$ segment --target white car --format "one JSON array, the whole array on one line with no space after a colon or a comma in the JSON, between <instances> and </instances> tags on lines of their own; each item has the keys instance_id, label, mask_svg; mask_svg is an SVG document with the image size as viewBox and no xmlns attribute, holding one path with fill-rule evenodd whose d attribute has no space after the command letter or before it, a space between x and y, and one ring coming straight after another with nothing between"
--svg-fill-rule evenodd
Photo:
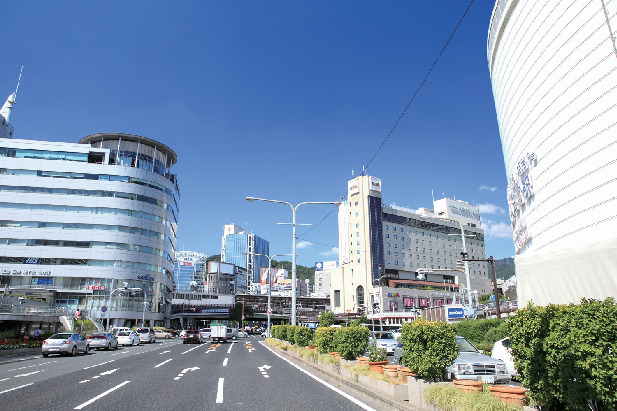
<instances>
[{"instance_id":1,"label":"white car","mask_svg":"<svg viewBox=\"0 0 617 411\"><path fill-rule=\"evenodd\" d=\"M133 346L136 345L140 345L140 339L138 334L134 331L120 331L116 336L119 345L129 345Z\"/></svg>"},{"instance_id":2,"label":"white car","mask_svg":"<svg viewBox=\"0 0 617 411\"><path fill-rule=\"evenodd\" d=\"M495 342L494 346L492 350L491 357L502 360L506 365L508 371L513 378L519 375L515 368L514 364L514 360L512 355L510 347L511 343L508 337Z\"/></svg>"}]
</instances>

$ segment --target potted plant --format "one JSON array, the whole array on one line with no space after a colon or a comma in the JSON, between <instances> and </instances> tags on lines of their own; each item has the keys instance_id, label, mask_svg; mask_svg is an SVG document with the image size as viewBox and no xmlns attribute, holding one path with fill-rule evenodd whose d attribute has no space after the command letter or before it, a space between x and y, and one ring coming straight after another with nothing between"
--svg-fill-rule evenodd
<instances>
[{"instance_id":1,"label":"potted plant","mask_svg":"<svg viewBox=\"0 0 617 411\"><path fill-rule=\"evenodd\" d=\"M387 353L385 349L377 347L377 344L374 338L368 348L367 353L369 360L368 364L371 371L379 373L383 373L383 366L389 363L386 359Z\"/></svg>"}]
</instances>

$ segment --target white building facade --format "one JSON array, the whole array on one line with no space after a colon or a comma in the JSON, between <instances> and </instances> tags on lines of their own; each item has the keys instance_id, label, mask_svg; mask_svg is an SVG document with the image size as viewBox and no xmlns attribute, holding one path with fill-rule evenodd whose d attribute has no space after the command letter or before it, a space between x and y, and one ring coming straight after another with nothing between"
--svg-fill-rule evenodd
<instances>
[{"instance_id":1,"label":"white building facade","mask_svg":"<svg viewBox=\"0 0 617 411\"><path fill-rule=\"evenodd\" d=\"M542 305L550 303L578 303L582 297L601 299L617 295L617 107L617 52L614 33L617 28L617 0L553 2L498 0L495 5L488 33L487 54L508 182L507 192L516 253L515 258L519 304L524 305L529 301Z\"/></svg>"},{"instance_id":2,"label":"white building facade","mask_svg":"<svg viewBox=\"0 0 617 411\"><path fill-rule=\"evenodd\" d=\"M386 206L382 204L381 179L371 176L361 176L348 182L348 198L339 208L339 268L331 272L331 300L334 313L364 313L370 316L375 312L382 318L388 318L395 322L413 318L417 309L460 302L465 276L461 269L457 268L457 260L461 260L462 242L460 226L457 222L444 219L448 208L468 209L469 217L462 222L466 236L470 237L466 242L468 257L474 259L485 259L484 234L481 228L477 208L461 201L446 199L435 202L436 212L432 209L413 210L392 205ZM471 288L478 295L490 293L492 284L486 262L469 262Z\"/></svg>"},{"instance_id":3,"label":"white building facade","mask_svg":"<svg viewBox=\"0 0 617 411\"><path fill-rule=\"evenodd\" d=\"M179 194L176 175L170 173L177 155L166 145L144 137L115 133L105 133L85 137L77 144L0 138L0 190L3 195L0 204L0 282L14 293L44 298L50 306L84 310L94 319L111 320L111 325L137 325L144 316L147 325L164 325L165 314L170 306L173 283L173 259L176 243ZM121 291L124 287L141 290L132 294Z\"/></svg>"}]
</instances>

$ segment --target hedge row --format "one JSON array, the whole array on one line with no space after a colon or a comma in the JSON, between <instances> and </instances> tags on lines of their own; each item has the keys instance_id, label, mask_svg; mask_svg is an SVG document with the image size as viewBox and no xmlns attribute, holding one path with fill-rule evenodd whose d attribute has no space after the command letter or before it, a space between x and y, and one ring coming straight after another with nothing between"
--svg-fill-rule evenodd
<instances>
[{"instance_id":1,"label":"hedge row","mask_svg":"<svg viewBox=\"0 0 617 411\"><path fill-rule=\"evenodd\" d=\"M537 307L530 303L526 308L519 310L509 323L512 354L515 359L515 365L525 387L529 389L535 400L554 409L588 409L592 404L594 409L617 409L617 305L612 297L602 301L583 299L580 305L549 305L545 307Z\"/></svg>"},{"instance_id":2,"label":"hedge row","mask_svg":"<svg viewBox=\"0 0 617 411\"><path fill-rule=\"evenodd\" d=\"M306 327L299 326L283 325L272 326L271 331L272 337L289 342L289 343L298 345L304 347L310 344L313 339L313 334L312 330Z\"/></svg>"},{"instance_id":3,"label":"hedge row","mask_svg":"<svg viewBox=\"0 0 617 411\"><path fill-rule=\"evenodd\" d=\"M284 325L272 326L272 337L279 339L301 346L305 346L314 344L320 353L339 352L342 357L346 359L351 360L365 353L368 344L369 330L365 327L346 327L342 328L322 327L317 328L314 334L308 327Z\"/></svg>"}]
</instances>

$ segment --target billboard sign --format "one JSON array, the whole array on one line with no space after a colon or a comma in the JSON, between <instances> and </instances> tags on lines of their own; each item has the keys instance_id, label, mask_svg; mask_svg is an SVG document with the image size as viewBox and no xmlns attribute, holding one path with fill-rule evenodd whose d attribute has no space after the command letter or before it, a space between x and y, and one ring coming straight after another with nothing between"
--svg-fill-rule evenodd
<instances>
[{"instance_id":1,"label":"billboard sign","mask_svg":"<svg viewBox=\"0 0 617 411\"><path fill-rule=\"evenodd\" d=\"M370 190L375 191L377 191L381 192L381 179L379 178L370 176Z\"/></svg>"},{"instance_id":2,"label":"billboard sign","mask_svg":"<svg viewBox=\"0 0 617 411\"><path fill-rule=\"evenodd\" d=\"M450 305L445 307L446 309L446 317L448 320L457 319L462 319L465 317L464 308L462 305Z\"/></svg>"},{"instance_id":3,"label":"billboard sign","mask_svg":"<svg viewBox=\"0 0 617 411\"><path fill-rule=\"evenodd\" d=\"M359 193L359 180L356 178L349 183L349 191L348 195L350 196Z\"/></svg>"}]
</instances>

